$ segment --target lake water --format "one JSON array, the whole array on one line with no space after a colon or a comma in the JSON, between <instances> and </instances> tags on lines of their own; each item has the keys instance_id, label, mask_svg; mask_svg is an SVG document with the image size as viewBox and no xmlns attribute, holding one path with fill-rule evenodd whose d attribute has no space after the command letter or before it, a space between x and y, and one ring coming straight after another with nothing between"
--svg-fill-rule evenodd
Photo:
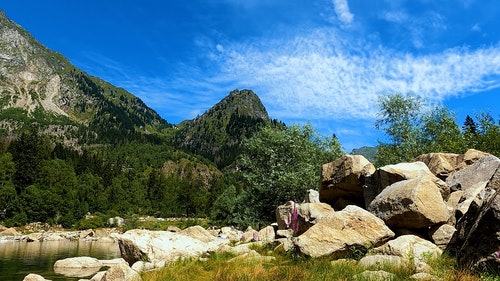
<instances>
[{"instance_id":1,"label":"lake water","mask_svg":"<svg viewBox=\"0 0 500 281\"><path fill-rule=\"evenodd\" d=\"M85 241L74 241L65 240L61 241L31 242L7 241L0 241L0 281L22 281L24 277L30 273L38 274L49 280L58 281L75 281L82 278L73 278L55 274L53 270L53 265L57 260L71 257L88 256L100 259L112 259L121 257L117 242Z\"/></svg>"}]
</instances>

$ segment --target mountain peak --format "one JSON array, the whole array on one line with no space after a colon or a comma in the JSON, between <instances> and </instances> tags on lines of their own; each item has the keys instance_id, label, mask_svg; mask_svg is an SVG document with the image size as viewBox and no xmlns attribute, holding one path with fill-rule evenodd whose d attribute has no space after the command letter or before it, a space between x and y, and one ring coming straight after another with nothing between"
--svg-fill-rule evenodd
<instances>
[{"instance_id":1,"label":"mountain peak","mask_svg":"<svg viewBox=\"0 0 500 281\"><path fill-rule=\"evenodd\" d=\"M240 116L244 115L252 117L265 119L269 119L267 111L261 101L259 97L251 90L246 89L242 90L236 89L232 91L228 95L202 115L213 115L214 112L218 112L223 109L225 115L236 114Z\"/></svg>"},{"instance_id":2,"label":"mountain peak","mask_svg":"<svg viewBox=\"0 0 500 281\"><path fill-rule=\"evenodd\" d=\"M213 161L220 167L224 167L232 162L240 145L242 140L250 137L267 122L269 122L268 113L258 96L251 90L244 89L240 91L236 89L203 114L192 120L186 121L180 124L181 129L177 136L177 141L179 145L193 152L200 154Z\"/></svg>"}]
</instances>

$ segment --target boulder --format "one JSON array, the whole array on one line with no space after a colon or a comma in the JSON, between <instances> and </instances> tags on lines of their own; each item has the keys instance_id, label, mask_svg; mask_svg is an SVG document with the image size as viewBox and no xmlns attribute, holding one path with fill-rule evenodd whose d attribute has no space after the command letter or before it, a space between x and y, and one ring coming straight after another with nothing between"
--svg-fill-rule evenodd
<instances>
[{"instance_id":1,"label":"boulder","mask_svg":"<svg viewBox=\"0 0 500 281\"><path fill-rule=\"evenodd\" d=\"M137 261L130 267L134 270L138 272L143 272L161 268L165 267L165 263L164 261L155 263L146 262L142 261Z\"/></svg>"},{"instance_id":2,"label":"boulder","mask_svg":"<svg viewBox=\"0 0 500 281\"><path fill-rule=\"evenodd\" d=\"M241 260L252 261L264 262L267 263L275 260L276 258L273 256L263 256L254 250L251 250L248 252L228 260L228 262L232 262Z\"/></svg>"},{"instance_id":3,"label":"boulder","mask_svg":"<svg viewBox=\"0 0 500 281\"><path fill-rule=\"evenodd\" d=\"M111 267L105 272L102 278L102 281L137 281L142 280L139 274L128 266L128 265L122 263Z\"/></svg>"},{"instance_id":4,"label":"boulder","mask_svg":"<svg viewBox=\"0 0 500 281\"><path fill-rule=\"evenodd\" d=\"M480 159L486 156L491 155L489 154L478 150L472 149L468 149L464 155L464 159L463 160L466 165L470 165L474 163Z\"/></svg>"},{"instance_id":5,"label":"boulder","mask_svg":"<svg viewBox=\"0 0 500 281\"><path fill-rule=\"evenodd\" d=\"M306 193L304 197L304 199L303 203L320 203L319 196L319 192L315 190L311 189L309 189Z\"/></svg>"},{"instance_id":6,"label":"boulder","mask_svg":"<svg viewBox=\"0 0 500 281\"><path fill-rule=\"evenodd\" d=\"M366 248L380 245L394 236L394 234L383 222L383 221L367 211L357 206L351 205L342 210L322 219L304 233L294 239L294 243L301 253L313 257L327 256L331 255L337 258L347 257L351 255L353 251L360 247Z\"/></svg>"},{"instance_id":7,"label":"boulder","mask_svg":"<svg viewBox=\"0 0 500 281\"><path fill-rule=\"evenodd\" d=\"M213 236L209 231L202 227L198 225L194 226L192 226L180 231L179 233L201 241L207 243L211 242L217 239L217 237Z\"/></svg>"},{"instance_id":8,"label":"boulder","mask_svg":"<svg viewBox=\"0 0 500 281\"><path fill-rule=\"evenodd\" d=\"M43 234L41 233L31 233L25 236L25 239L27 242L31 242L42 241L43 237Z\"/></svg>"},{"instance_id":9,"label":"boulder","mask_svg":"<svg viewBox=\"0 0 500 281\"><path fill-rule=\"evenodd\" d=\"M500 185L498 178L500 177L500 173L499 169L500 165L500 159L492 155L488 155L481 158L474 163L461 170L454 173L447 178L446 183L450 186L451 190L459 190L463 192L460 202L456 207L457 217L460 217L466 213L472 201L475 200L482 190L484 190L487 186L492 189L498 189Z\"/></svg>"},{"instance_id":10,"label":"boulder","mask_svg":"<svg viewBox=\"0 0 500 281\"><path fill-rule=\"evenodd\" d=\"M35 274L29 274L22 280L25 281L51 281L44 278L45 277Z\"/></svg>"},{"instance_id":11,"label":"boulder","mask_svg":"<svg viewBox=\"0 0 500 281\"><path fill-rule=\"evenodd\" d=\"M118 264L122 263L127 264L127 262L122 258L114 258L116 259L106 260L98 260L102 263L103 267L111 267Z\"/></svg>"},{"instance_id":12,"label":"boulder","mask_svg":"<svg viewBox=\"0 0 500 281\"><path fill-rule=\"evenodd\" d=\"M450 241L453 235L456 231L456 229L454 226L447 224L443 224L443 225L433 228L430 232L430 236L432 240L433 243L437 245L440 249L444 250Z\"/></svg>"},{"instance_id":13,"label":"boulder","mask_svg":"<svg viewBox=\"0 0 500 281\"><path fill-rule=\"evenodd\" d=\"M456 257L458 265L463 268L471 268L475 270L480 271L487 268L500 274L500 238L498 235L500 232L500 198L498 191L493 193L488 197L482 200L473 200L467 212L461 217L456 226L457 231L454 234L445 251L452 256Z\"/></svg>"},{"instance_id":14,"label":"boulder","mask_svg":"<svg viewBox=\"0 0 500 281\"><path fill-rule=\"evenodd\" d=\"M258 241L260 240L259 237L258 231L257 231L250 227L248 227L246 231L243 234L240 241L245 243Z\"/></svg>"},{"instance_id":15,"label":"boulder","mask_svg":"<svg viewBox=\"0 0 500 281\"><path fill-rule=\"evenodd\" d=\"M66 240L66 238L62 236L61 237L61 233L45 233L43 237L43 241L59 241Z\"/></svg>"},{"instance_id":16,"label":"boulder","mask_svg":"<svg viewBox=\"0 0 500 281\"><path fill-rule=\"evenodd\" d=\"M387 272L382 270L377 270L379 271L365 271L361 273L357 274L352 277L352 280L369 281L384 281L397 280L397 276L395 274Z\"/></svg>"},{"instance_id":17,"label":"boulder","mask_svg":"<svg viewBox=\"0 0 500 281\"><path fill-rule=\"evenodd\" d=\"M272 226L268 226L263 228L258 232L259 241L269 242L274 241L275 237L276 237L274 228Z\"/></svg>"},{"instance_id":18,"label":"boulder","mask_svg":"<svg viewBox=\"0 0 500 281\"><path fill-rule=\"evenodd\" d=\"M235 229L231 227L222 227L220 230L219 236L218 237L223 239L227 239L230 241L238 242L240 241L243 234L244 233L240 230Z\"/></svg>"},{"instance_id":19,"label":"boulder","mask_svg":"<svg viewBox=\"0 0 500 281\"><path fill-rule=\"evenodd\" d=\"M407 260L413 260L416 265L420 263L425 262L428 257L438 257L442 254L442 250L430 241L421 238L417 236L411 235L404 235L389 241L383 245L375 248L370 251L369 255L378 254L389 255L394 256L398 256L403 258Z\"/></svg>"},{"instance_id":20,"label":"boulder","mask_svg":"<svg viewBox=\"0 0 500 281\"><path fill-rule=\"evenodd\" d=\"M333 206L338 199L341 198L347 199L357 203L360 206L365 206L364 191L364 186L368 178L370 178L376 170L374 165L367 160L364 156L358 155L344 155L344 156L332 162L324 164L322 168L322 172L320 181L319 196L319 200L322 202L327 203Z\"/></svg>"},{"instance_id":21,"label":"boulder","mask_svg":"<svg viewBox=\"0 0 500 281\"><path fill-rule=\"evenodd\" d=\"M410 279L413 280L434 281L438 281L443 280L429 273L421 272L420 273L416 273L410 276Z\"/></svg>"},{"instance_id":22,"label":"boulder","mask_svg":"<svg viewBox=\"0 0 500 281\"><path fill-rule=\"evenodd\" d=\"M15 228L11 227L12 228L8 228L0 232L0 236L19 236L20 234Z\"/></svg>"},{"instance_id":23,"label":"boulder","mask_svg":"<svg viewBox=\"0 0 500 281\"><path fill-rule=\"evenodd\" d=\"M445 180L451 173L464 167L465 167L464 158L464 154L442 153L427 153L419 156L412 161L417 162L419 161L425 163L431 172L439 178Z\"/></svg>"},{"instance_id":24,"label":"boulder","mask_svg":"<svg viewBox=\"0 0 500 281\"><path fill-rule=\"evenodd\" d=\"M167 231L174 232L181 232L182 230L178 227L173 225L169 225L167 229Z\"/></svg>"},{"instance_id":25,"label":"boulder","mask_svg":"<svg viewBox=\"0 0 500 281\"><path fill-rule=\"evenodd\" d=\"M93 275L98 272L103 265L102 262L95 258L89 257L75 257L71 258L68 258L56 261L53 267L55 273L63 275L69 277L84 277Z\"/></svg>"},{"instance_id":26,"label":"boulder","mask_svg":"<svg viewBox=\"0 0 500 281\"><path fill-rule=\"evenodd\" d=\"M377 254L373 255L367 255L360 259L358 263L359 266L369 267L376 268L380 269L387 266L398 267L403 266L406 261L407 260L399 256L391 255L386 255Z\"/></svg>"},{"instance_id":27,"label":"boulder","mask_svg":"<svg viewBox=\"0 0 500 281\"><path fill-rule=\"evenodd\" d=\"M79 238L82 239L93 237L95 234L93 230L92 229L88 229L86 230L82 230L79 234Z\"/></svg>"},{"instance_id":28,"label":"boulder","mask_svg":"<svg viewBox=\"0 0 500 281\"><path fill-rule=\"evenodd\" d=\"M418 177L408 180L399 181L384 189L369 205L368 210L384 221L389 226L399 228L405 228L414 229L423 228L446 222L450 216L447 208L435 183L427 177Z\"/></svg>"},{"instance_id":29,"label":"boulder","mask_svg":"<svg viewBox=\"0 0 500 281\"><path fill-rule=\"evenodd\" d=\"M411 179L420 178L424 178L429 180L433 182L438 188L443 199L446 201L450 193L450 189L446 183L437 177L432 173L424 162L413 162L409 163L402 163L391 165L384 166L378 169L374 176L376 181L379 185L378 189L379 193L387 187L397 182Z\"/></svg>"},{"instance_id":30,"label":"boulder","mask_svg":"<svg viewBox=\"0 0 500 281\"><path fill-rule=\"evenodd\" d=\"M205 253L210 249L209 244L182 234L165 231L157 231L141 230L135 229L126 232L118 238L118 242L122 258L123 258L131 265L140 260L153 262L162 261L170 261L185 257L196 257Z\"/></svg>"},{"instance_id":31,"label":"boulder","mask_svg":"<svg viewBox=\"0 0 500 281\"><path fill-rule=\"evenodd\" d=\"M251 251L251 247L257 246L261 246L264 244L261 242L252 242L248 243L245 243L237 245L233 247L228 245L221 245L221 246L218 250L218 251L231 253L237 255L242 255Z\"/></svg>"},{"instance_id":32,"label":"boulder","mask_svg":"<svg viewBox=\"0 0 500 281\"><path fill-rule=\"evenodd\" d=\"M286 204L278 206L276 210L276 218L278 226L278 229L282 230L287 229L291 229L295 227L294 231L297 236L303 233L313 225L317 223L320 219L331 215L335 212L333 208L328 204L324 203L305 203L299 204L289 200ZM295 208L296 212L297 219L295 222L293 216L294 210Z\"/></svg>"}]
</instances>

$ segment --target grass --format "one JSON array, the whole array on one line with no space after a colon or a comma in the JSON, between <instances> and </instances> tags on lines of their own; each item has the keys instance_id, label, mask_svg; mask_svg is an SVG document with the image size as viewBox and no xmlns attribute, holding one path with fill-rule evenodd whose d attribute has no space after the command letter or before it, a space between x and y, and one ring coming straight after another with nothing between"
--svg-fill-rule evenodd
<instances>
[{"instance_id":1,"label":"grass","mask_svg":"<svg viewBox=\"0 0 500 281\"><path fill-rule=\"evenodd\" d=\"M276 280L284 281L311 280L352 280L352 276L367 270L384 270L392 273L396 276L394 280L411 280L410 276L416 272L411 263L398 267L387 265L377 268L362 267L357 265L355 261L336 262L332 263L332 259L324 258L313 259L290 253L271 253L276 259L270 262L266 262L255 260L232 259L234 255L227 253L212 253L207 260L192 259L180 260L171 264L160 270L143 273L142 277L144 281L161 281L166 280L181 281L188 280L192 281L201 280L244 281L253 281ZM478 281L483 279L473 274L462 270L456 270L454 259L444 256L439 258L430 259L428 263L432 268L432 274L440 280L457 281ZM267 246L253 248L262 255L270 255L271 251ZM491 277L482 280L500 280Z\"/></svg>"}]
</instances>

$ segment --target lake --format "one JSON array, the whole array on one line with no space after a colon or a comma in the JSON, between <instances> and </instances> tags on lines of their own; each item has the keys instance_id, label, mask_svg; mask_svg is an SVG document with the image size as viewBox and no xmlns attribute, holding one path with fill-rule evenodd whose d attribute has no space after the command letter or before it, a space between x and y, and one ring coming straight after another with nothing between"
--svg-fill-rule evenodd
<instances>
[{"instance_id":1,"label":"lake","mask_svg":"<svg viewBox=\"0 0 500 281\"><path fill-rule=\"evenodd\" d=\"M38 274L49 280L58 281L75 281L82 278L66 277L62 275L56 275L53 270L53 265L57 260L70 257L87 256L93 257L99 259L112 259L121 257L117 242L87 241L80 240L76 241L64 240L62 241L28 242L10 241L0 241L0 280L5 281L22 281L24 277L30 273Z\"/></svg>"}]
</instances>

